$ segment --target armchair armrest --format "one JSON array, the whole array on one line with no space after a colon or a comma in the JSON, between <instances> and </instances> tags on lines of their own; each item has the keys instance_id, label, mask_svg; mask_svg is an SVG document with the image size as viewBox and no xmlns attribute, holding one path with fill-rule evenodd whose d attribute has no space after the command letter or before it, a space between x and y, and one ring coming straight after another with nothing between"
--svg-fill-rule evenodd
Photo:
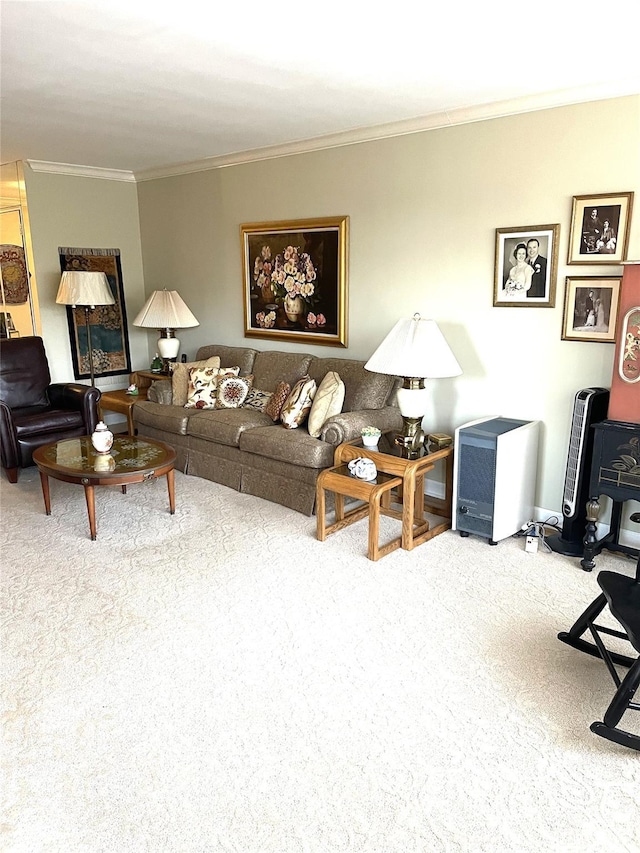
<instances>
[{"instance_id":1,"label":"armchair armrest","mask_svg":"<svg viewBox=\"0 0 640 853\"><path fill-rule=\"evenodd\" d=\"M398 408L394 406L388 406L380 409L368 409L341 413L328 419L323 426L320 438L335 447L344 442L360 437L362 427L369 425L376 426L383 432L391 430L402 431L402 417Z\"/></svg>"},{"instance_id":2,"label":"armchair armrest","mask_svg":"<svg viewBox=\"0 0 640 853\"><path fill-rule=\"evenodd\" d=\"M172 392L172 381L170 380L158 380L152 382L147 391L147 400L165 405L171 405L173 397Z\"/></svg>"},{"instance_id":3,"label":"armchair armrest","mask_svg":"<svg viewBox=\"0 0 640 853\"><path fill-rule=\"evenodd\" d=\"M0 458L2 467L8 469L17 467L20 459L16 436L10 408L0 399Z\"/></svg>"},{"instance_id":4,"label":"armchair armrest","mask_svg":"<svg viewBox=\"0 0 640 853\"><path fill-rule=\"evenodd\" d=\"M101 395L99 388L78 383L54 383L48 387L47 391L50 403L53 407L81 412L87 434L91 434L95 429L99 419L98 414L98 405Z\"/></svg>"}]
</instances>

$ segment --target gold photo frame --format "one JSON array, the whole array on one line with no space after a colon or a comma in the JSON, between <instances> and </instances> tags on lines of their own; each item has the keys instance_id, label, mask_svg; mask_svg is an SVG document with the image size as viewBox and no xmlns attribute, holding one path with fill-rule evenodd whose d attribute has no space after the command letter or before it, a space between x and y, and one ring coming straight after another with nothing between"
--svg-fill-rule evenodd
<instances>
[{"instance_id":1,"label":"gold photo frame","mask_svg":"<svg viewBox=\"0 0 640 853\"><path fill-rule=\"evenodd\" d=\"M626 259L634 195L632 192L574 196L567 264L606 264L611 265L619 264Z\"/></svg>"},{"instance_id":2,"label":"gold photo frame","mask_svg":"<svg viewBox=\"0 0 640 853\"><path fill-rule=\"evenodd\" d=\"M566 283L562 333L561 340L615 343L616 329L618 316L621 284L621 277L566 277Z\"/></svg>"},{"instance_id":3,"label":"gold photo frame","mask_svg":"<svg viewBox=\"0 0 640 853\"><path fill-rule=\"evenodd\" d=\"M347 298L348 216L315 219L242 224L241 231L243 270L245 337L250 337L347 347Z\"/></svg>"},{"instance_id":4,"label":"gold photo frame","mask_svg":"<svg viewBox=\"0 0 640 853\"><path fill-rule=\"evenodd\" d=\"M495 247L494 294L493 301L494 307L555 307L558 251L560 224L496 228Z\"/></svg>"}]
</instances>

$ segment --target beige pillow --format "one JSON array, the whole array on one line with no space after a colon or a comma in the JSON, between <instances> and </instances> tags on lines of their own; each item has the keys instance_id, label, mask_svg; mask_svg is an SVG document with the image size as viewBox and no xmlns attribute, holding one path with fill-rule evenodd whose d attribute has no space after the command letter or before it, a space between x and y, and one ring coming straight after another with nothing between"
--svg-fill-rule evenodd
<instances>
[{"instance_id":1,"label":"beige pillow","mask_svg":"<svg viewBox=\"0 0 640 853\"><path fill-rule=\"evenodd\" d=\"M208 359L189 363L177 363L174 368L171 379L172 385L172 404L178 406L185 406L188 398L189 378L191 368L201 368L203 367L220 368L220 359L217 355Z\"/></svg>"},{"instance_id":2,"label":"beige pillow","mask_svg":"<svg viewBox=\"0 0 640 853\"><path fill-rule=\"evenodd\" d=\"M282 408L280 418L284 427L288 429L294 429L302 425L305 421L310 411L317 387L315 380L311 378L307 375L296 382L292 389L290 394Z\"/></svg>"},{"instance_id":3,"label":"beige pillow","mask_svg":"<svg viewBox=\"0 0 640 853\"><path fill-rule=\"evenodd\" d=\"M345 386L338 373L330 370L322 380L316 392L308 418L308 429L310 436L319 437L323 426L326 420L342 411L345 395Z\"/></svg>"}]
</instances>

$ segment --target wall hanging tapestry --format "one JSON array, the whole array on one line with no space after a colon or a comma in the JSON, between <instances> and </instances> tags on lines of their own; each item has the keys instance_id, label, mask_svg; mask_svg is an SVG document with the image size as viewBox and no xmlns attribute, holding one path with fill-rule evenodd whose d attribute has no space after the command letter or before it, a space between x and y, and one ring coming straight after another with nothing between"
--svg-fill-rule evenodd
<instances>
[{"instance_id":1,"label":"wall hanging tapestry","mask_svg":"<svg viewBox=\"0 0 640 853\"><path fill-rule=\"evenodd\" d=\"M347 258L348 216L311 220L241 224L244 291L245 337L273 338L277 340L300 341L347 347Z\"/></svg>"},{"instance_id":2,"label":"wall hanging tapestry","mask_svg":"<svg viewBox=\"0 0 640 853\"><path fill-rule=\"evenodd\" d=\"M29 285L24 250L22 246L10 244L1 244L0 249L0 262L3 303L16 305L27 303L29 296Z\"/></svg>"},{"instance_id":3,"label":"wall hanging tapestry","mask_svg":"<svg viewBox=\"0 0 640 853\"><path fill-rule=\"evenodd\" d=\"M88 249L59 247L61 272L74 271L105 272L116 304L105 306L98 306L89 312L95 377L130 373L131 368L128 333L119 249ZM90 378L90 370L84 309L68 307L67 314L75 379Z\"/></svg>"}]
</instances>

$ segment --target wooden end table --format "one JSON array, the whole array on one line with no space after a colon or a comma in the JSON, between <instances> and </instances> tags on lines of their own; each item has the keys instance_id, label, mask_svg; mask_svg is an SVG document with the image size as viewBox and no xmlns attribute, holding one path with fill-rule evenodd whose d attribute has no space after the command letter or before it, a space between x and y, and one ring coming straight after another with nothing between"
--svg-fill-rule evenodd
<instances>
[{"instance_id":1,"label":"wooden end table","mask_svg":"<svg viewBox=\"0 0 640 853\"><path fill-rule=\"evenodd\" d=\"M125 389L102 392L99 404L99 409L100 419L104 421L103 414L104 411L112 411L121 414L125 414L127 418L127 424L128 434L131 436L135 435L135 429L133 419L133 407L137 401L147 400L147 388L138 391L138 395L129 394Z\"/></svg>"},{"instance_id":2,"label":"wooden end table","mask_svg":"<svg viewBox=\"0 0 640 853\"><path fill-rule=\"evenodd\" d=\"M380 513L399 519L402 523L401 537L378 550L381 557L398 547L396 540L404 550L411 550L452 527L453 445L442 448L424 447L417 458L408 459L402 456L402 449L394 444L392 432L382 435L377 448L365 448L360 439L340 444L334 454L334 467L321 473L317 482L317 533L319 539L368 515L370 520L370 538L369 559L376 559L371 543L374 536L377 543ZM401 481L390 488L396 490L397 503L402 505L399 512L383 502L379 511L373 508L367 492L363 497L362 482L351 476L346 467L348 462L359 457L373 459L378 471ZM441 499L424 495L424 477L441 460L445 465L445 498ZM328 528L324 519L326 504L324 492L328 489L335 492L334 484L341 488L336 499L336 522ZM367 501L367 505L343 514L343 496ZM444 521L432 526L424 513L435 514ZM384 502L391 498L391 490L384 495Z\"/></svg>"},{"instance_id":3,"label":"wooden end table","mask_svg":"<svg viewBox=\"0 0 640 853\"><path fill-rule=\"evenodd\" d=\"M176 453L171 447L159 441L147 438L141 439L134 436L116 436L109 454L97 454L88 435L77 438L67 439L39 447L32 455L40 474L46 515L51 515L49 477L68 483L83 485L89 518L91 540L96 540L95 486L120 485L125 495L127 486L166 475L169 495L170 514L175 514L175 487L174 468Z\"/></svg>"}]
</instances>

